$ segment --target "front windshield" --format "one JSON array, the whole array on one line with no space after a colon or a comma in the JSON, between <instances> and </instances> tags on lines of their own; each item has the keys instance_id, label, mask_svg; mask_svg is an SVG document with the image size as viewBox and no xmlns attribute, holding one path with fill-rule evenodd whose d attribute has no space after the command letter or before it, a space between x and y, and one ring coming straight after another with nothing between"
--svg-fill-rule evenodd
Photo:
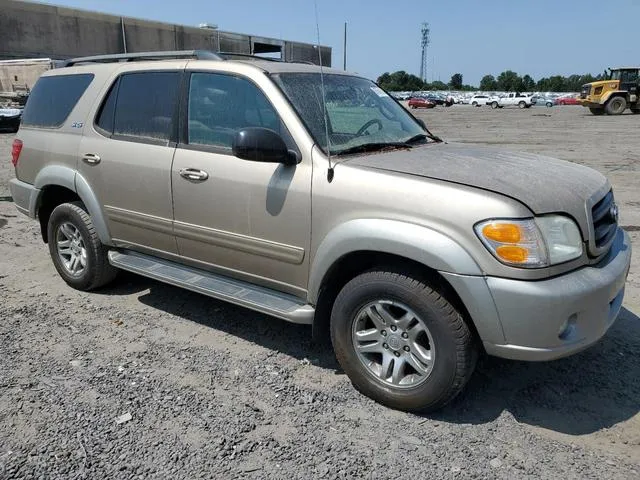
<instances>
[{"instance_id":1,"label":"front windshield","mask_svg":"<svg viewBox=\"0 0 640 480\"><path fill-rule=\"evenodd\" d=\"M274 80L281 88L290 101L315 140L325 153L337 154L355 149L361 145L382 144L398 144L425 138L425 131L407 111L371 81L358 77L336 74L324 74L324 80L327 120L326 130L322 105L323 101L321 77L319 73L281 73L273 75Z\"/></svg>"},{"instance_id":2,"label":"front windshield","mask_svg":"<svg viewBox=\"0 0 640 480\"><path fill-rule=\"evenodd\" d=\"M612 70L611 72L610 70L609 80L619 80L621 75L621 71L619 70Z\"/></svg>"}]
</instances>

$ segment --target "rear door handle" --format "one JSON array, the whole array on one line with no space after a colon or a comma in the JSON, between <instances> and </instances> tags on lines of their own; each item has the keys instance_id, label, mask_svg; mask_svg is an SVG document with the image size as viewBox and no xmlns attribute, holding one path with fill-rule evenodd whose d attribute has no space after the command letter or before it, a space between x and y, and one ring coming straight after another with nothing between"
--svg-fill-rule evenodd
<instances>
[{"instance_id":1,"label":"rear door handle","mask_svg":"<svg viewBox=\"0 0 640 480\"><path fill-rule=\"evenodd\" d=\"M83 156L82 160L86 163L91 165L95 165L99 163L100 163L101 159L97 154L88 153Z\"/></svg>"},{"instance_id":2,"label":"rear door handle","mask_svg":"<svg viewBox=\"0 0 640 480\"><path fill-rule=\"evenodd\" d=\"M202 170L197 169L193 168L182 168L179 173L182 177L189 180L196 181L206 181L209 177L208 173Z\"/></svg>"}]
</instances>

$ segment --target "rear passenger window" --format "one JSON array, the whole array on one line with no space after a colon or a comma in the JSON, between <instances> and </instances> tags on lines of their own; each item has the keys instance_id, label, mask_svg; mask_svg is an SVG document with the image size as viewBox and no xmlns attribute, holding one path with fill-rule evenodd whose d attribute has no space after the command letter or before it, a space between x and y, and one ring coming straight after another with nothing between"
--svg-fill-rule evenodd
<instances>
[{"instance_id":1,"label":"rear passenger window","mask_svg":"<svg viewBox=\"0 0 640 480\"><path fill-rule=\"evenodd\" d=\"M231 148L233 139L237 130L247 127L264 127L275 131L288 140L288 135L277 114L265 96L254 84L247 80L239 77L221 74L193 73L190 80L188 114L188 143L192 144L216 146L224 148Z\"/></svg>"},{"instance_id":2,"label":"rear passenger window","mask_svg":"<svg viewBox=\"0 0 640 480\"><path fill-rule=\"evenodd\" d=\"M113 118L113 134L150 140L169 141L173 126L173 116L175 111L178 95L180 72L144 72L140 73L126 74L121 76L117 88L113 88L104 104L97 124L109 132L109 110L113 101L111 97L117 95L115 102L115 114Z\"/></svg>"},{"instance_id":3,"label":"rear passenger window","mask_svg":"<svg viewBox=\"0 0 640 480\"><path fill-rule=\"evenodd\" d=\"M37 82L30 94L23 115L21 123L26 126L30 126L50 128L61 127L93 79L94 74L76 74L74 75L62 75L42 77Z\"/></svg>"}]
</instances>

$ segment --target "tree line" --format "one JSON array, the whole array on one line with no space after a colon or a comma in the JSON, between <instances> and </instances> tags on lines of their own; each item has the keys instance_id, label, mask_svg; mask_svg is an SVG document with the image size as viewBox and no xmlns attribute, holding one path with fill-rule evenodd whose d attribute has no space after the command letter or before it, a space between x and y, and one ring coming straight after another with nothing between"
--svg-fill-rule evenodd
<instances>
[{"instance_id":1,"label":"tree line","mask_svg":"<svg viewBox=\"0 0 640 480\"><path fill-rule=\"evenodd\" d=\"M565 92L579 92L582 85L605 78L605 74L596 75L586 74L580 75L576 74L568 76L556 75L535 80L528 74L522 76L511 70L506 70L495 77L491 75L485 75L481 80L479 87L464 84L462 73L454 73L448 84L440 81L428 83L417 76L403 71L398 71L391 73L387 72L378 77L377 82L383 89L390 91L408 91L445 90L474 91L478 90L487 91L521 91L525 92L542 91Z\"/></svg>"}]
</instances>

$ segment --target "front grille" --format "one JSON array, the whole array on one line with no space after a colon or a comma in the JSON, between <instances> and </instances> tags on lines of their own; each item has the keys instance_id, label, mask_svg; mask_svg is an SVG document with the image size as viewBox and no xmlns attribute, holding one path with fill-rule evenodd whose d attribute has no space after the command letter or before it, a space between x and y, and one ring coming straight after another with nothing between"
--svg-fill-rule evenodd
<instances>
[{"instance_id":1,"label":"front grille","mask_svg":"<svg viewBox=\"0 0 640 480\"><path fill-rule=\"evenodd\" d=\"M613 191L609 191L605 196L593 206L591 211L593 228L593 237L595 249L600 253L608 246L615 236L617 228L617 208L614 201Z\"/></svg>"},{"instance_id":2,"label":"front grille","mask_svg":"<svg viewBox=\"0 0 640 480\"><path fill-rule=\"evenodd\" d=\"M580 98L584 99L590 94L591 86L590 84L587 84L582 86L581 95L580 93Z\"/></svg>"}]
</instances>

